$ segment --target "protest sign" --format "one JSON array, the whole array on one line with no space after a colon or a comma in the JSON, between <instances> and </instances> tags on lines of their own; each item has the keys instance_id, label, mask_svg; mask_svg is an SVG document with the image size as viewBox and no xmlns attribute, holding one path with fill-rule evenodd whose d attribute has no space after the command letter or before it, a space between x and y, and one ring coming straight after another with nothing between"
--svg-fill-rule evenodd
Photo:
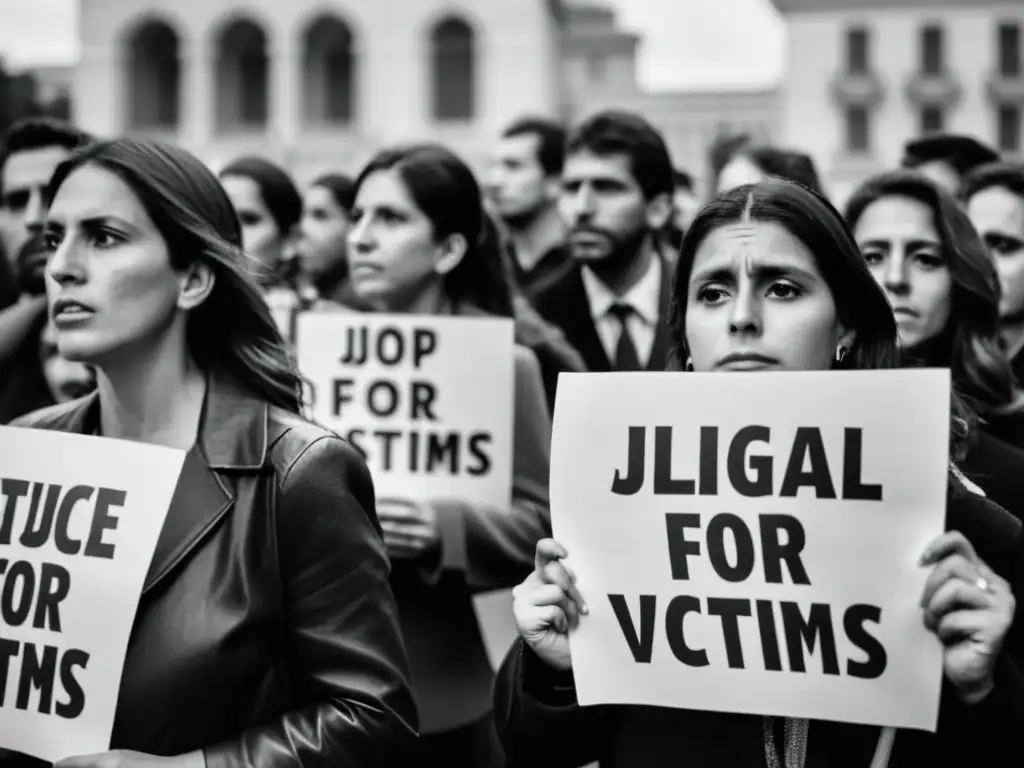
<instances>
[{"instance_id":1,"label":"protest sign","mask_svg":"<svg viewBox=\"0 0 1024 768\"><path fill-rule=\"evenodd\" d=\"M511 320L322 311L300 314L296 324L298 366L311 385L309 410L314 420L346 438L364 455L373 477L377 496L418 500L456 498L472 503L506 505L510 502L514 398L513 325Z\"/></svg>"},{"instance_id":2,"label":"protest sign","mask_svg":"<svg viewBox=\"0 0 1024 768\"><path fill-rule=\"evenodd\" d=\"M935 730L942 673L941 644L924 626L919 602L928 572L917 563L927 544L944 530L948 461L950 380L948 371L902 370L869 372L738 374L564 374L560 378L553 431L550 493L554 536L570 551L569 562L590 610L570 639L579 704L621 703L794 717Z\"/></svg>"},{"instance_id":3,"label":"protest sign","mask_svg":"<svg viewBox=\"0 0 1024 768\"><path fill-rule=\"evenodd\" d=\"M109 747L125 654L143 583L184 462L184 453L163 447L56 432L0 427L0 647L0 747L32 755L51 762L67 757L106 751Z\"/></svg>"}]
</instances>

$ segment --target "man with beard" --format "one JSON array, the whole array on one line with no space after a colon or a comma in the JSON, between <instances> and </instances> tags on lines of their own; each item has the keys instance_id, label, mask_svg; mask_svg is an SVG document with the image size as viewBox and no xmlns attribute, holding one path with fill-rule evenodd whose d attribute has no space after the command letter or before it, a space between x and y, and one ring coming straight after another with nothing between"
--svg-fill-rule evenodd
<instances>
[{"instance_id":1,"label":"man with beard","mask_svg":"<svg viewBox=\"0 0 1024 768\"><path fill-rule=\"evenodd\" d=\"M497 157L488 179L487 189L493 211L504 225L514 281L528 299L567 269L569 258L565 246L566 230L557 209L565 149L565 131L561 126L550 120L528 117L516 121L503 132L498 148Z\"/></svg>"},{"instance_id":2,"label":"man with beard","mask_svg":"<svg viewBox=\"0 0 1024 768\"><path fill-rule=\"evenodd\" d=\"M578 350L591 371L665 370L670 345L668 327L664 320L668 311L670 271L669 262L661 251L662 234L673 212L674 174L669 152L661 134L636 113L606 110L588 119L574 131L568 142L559 207L569 231L569 247L574 266L536 295L533 302L543 316L562 330L570 343Z\"/></svg>"},{"instance_id":3,"label":"man with beard","mask_svg":"<svg viewBox=\"0 0 1024 768\"><path fill-rule=\"evenodd\" d=\"M5 424L21 415L54 402L41 369L39 354L39 338L46 320L45 286L42 274L47 255L41 239L41 226L45 212L47 187L56 166L76 148L88 141L88 136L63 122L47 118L29 118L12 126L3 142L3 150L0 154L0 238L10 271L14 273L18 297L13 304L0 309L0 424Z\"/></svg>"}]
</instances>

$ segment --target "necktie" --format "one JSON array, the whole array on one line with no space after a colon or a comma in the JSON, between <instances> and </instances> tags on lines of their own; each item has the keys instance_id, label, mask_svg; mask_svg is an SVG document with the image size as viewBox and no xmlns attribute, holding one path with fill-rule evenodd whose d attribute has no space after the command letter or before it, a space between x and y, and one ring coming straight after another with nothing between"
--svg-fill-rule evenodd
<instances>
[{"instance_id":1,"label":"necktie","mask_svg":"<svg viewBox=\"0 0 1024 768\"><path fill-rule=\"evenodd\" d=\"M628 320L634 313L633 307L625 304L613 304L608 311L619 323L621 330L612 369L619 371L637 371L642 370L638 352L631 335L629 331Z\"/></svg>"}]
</instances>

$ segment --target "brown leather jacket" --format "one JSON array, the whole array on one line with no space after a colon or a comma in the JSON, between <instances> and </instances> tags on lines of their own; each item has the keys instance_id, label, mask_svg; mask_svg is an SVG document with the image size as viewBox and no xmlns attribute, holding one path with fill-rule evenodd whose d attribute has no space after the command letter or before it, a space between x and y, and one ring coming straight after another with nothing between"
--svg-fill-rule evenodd
<instances>
[{"instance_id":1,"label":"brown leather jacket","mask_svg":"<svg viewBox=\"0 0 1024 768\"><path fill-rule=\"evenodd\" d=\"M110 748L170 756L203 749L208 768L346 766L384 766L415 734L417 719L389 576L389 565L376 516L373 484L364 462L345 440L240 390L231 379L211 375L197 446L188 455L145 582L125 662ZM92 433L99 414L96 394L26 416L15 425L81 433ZM9 754L3 765L28 760Z\"/></svg>"}]
</instances>

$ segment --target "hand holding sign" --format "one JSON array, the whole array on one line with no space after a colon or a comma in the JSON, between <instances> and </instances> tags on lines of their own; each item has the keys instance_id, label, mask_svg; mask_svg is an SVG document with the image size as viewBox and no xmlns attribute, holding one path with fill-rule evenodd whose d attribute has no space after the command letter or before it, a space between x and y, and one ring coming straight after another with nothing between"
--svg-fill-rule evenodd
<instances>
[{"instance_id":1,"label":"hand holding sign","mask_svg":"<svg viewBox=\"0 0 1024 768\"><path fill-rule=\"evenodd\" d=\"M431 505L402 499L385 499L377 500L377 513L383 532L385 544L391 557L402 559L414 559L440 544L436 513Z\"/></svg>"},{"instance_id":2,"label":"hand holding sign","mask_svg":"<svg viewBox=\"0 0 1024 768\"><path fill-rule=\"evenodd\" d=\"M947 491L950 383L946 371L902 370L881 372L777 373L763 377L704 375L566 374L560 378L552 445L550 494L554 535L572 551L571 564L590 603L589 615L571 634L572 669L579 705L634 704L936 730L944 660L949 675L965 674L967 662L924 625L920 602L930 570L920 567L921 554L944 530ZM990 620L974 617L976 639Z\"/></svg>"},{"instance_id":3,"label":"hand holding sign","mask_svg":"<svg viewBox=\"0 0 1024 768\"><path fill-rule=\"evenodd\" d=\"M956 687L966 701L975 702L984 698L992 689L995 663L1015 614L1015 599L1007 583L992 572L976 553L968 540L960 532L947 532L930 544L921 558L922 565L934 565L921 599L926 627L937 635L943 645L944 674Z\"/></svg>"},{"instance_id":4,"label":"hand holding sign","mask_svg":"<svg viewBox=\"0 0 1024 768\"><path fill-rule=\"evenodd\" d=\"M568 632L578 626L579 616L588 612L587 606L575 585L575 575L560 561L568 555L564 547L552 539L543 539L537 545L534 572L521 584L513 590L513 610L518 632L540 658L555 669L566 670L571 669L571 658Z\"/></svg>"}]
</instances>

